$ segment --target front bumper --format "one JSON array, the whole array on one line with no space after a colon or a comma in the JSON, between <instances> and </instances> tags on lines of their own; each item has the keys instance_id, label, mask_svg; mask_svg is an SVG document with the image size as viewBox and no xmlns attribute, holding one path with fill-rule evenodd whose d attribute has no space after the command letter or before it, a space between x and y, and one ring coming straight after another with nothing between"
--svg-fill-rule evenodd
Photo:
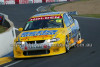
<instances>
[{"instance_id":1,"label":"front bumper","mask_svg":"<svg viewBox=\"0 0 100 67\"><path fill-rule=\"evenodd\" d=\"M59 43L58 42L51 45L57 44L62 44L62 47L61 45L59 46L52 46L48 49L35 50L27 51L23 51L19 46L15 47L14 48L13 52L14 50L14 58L25 58L38 57L49 56L62 54L66 52L66 49L64 45L64 42L61 42Z\"/></svg>"}]
</instances>

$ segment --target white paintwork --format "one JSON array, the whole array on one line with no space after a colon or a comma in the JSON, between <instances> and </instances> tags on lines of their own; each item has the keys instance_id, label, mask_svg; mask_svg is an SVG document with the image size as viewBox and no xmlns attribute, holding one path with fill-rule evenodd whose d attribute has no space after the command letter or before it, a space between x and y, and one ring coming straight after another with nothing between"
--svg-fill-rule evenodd
<instances>
[{"instance_id":1,"label":"white paintwork","mask_svg":"<svg viewBox=\"0 0 100 67\"><path fill-rule=\"evenodd\" d=\"M3 2L4 4L4 0L0 0L0 2Z\"/></svg>"},{"instance_id":2,"label":"white paintwork","mask_svg":"<svg viewBox=\"0 0 100 67\"><path fill-rule=\"evenodd\" d=\"M0 34L0 57L1 57L11 52L12 52L13 48L12 46L15 38L16 38L15 29L13 23L14 22L12 22L6 17L9 17L5 15L5 19L9 22L11 27L6 31L5 32Z\"/></svg>"},{"instance_id":3,"label":"white paintwork","mask_svg":"<svg viewBox=\"0 0 100 67\"><path fill-rule=\"evenodd\" d=\"M42 3L42 0L34 0L34 3Z\"/></svg>"},{"instance_id":4,"label":"white paintwork","mask_svg":"<svg viewBox=\"0 0 100 67\"><path fill-rule=\"evenodd\" d=\"M15 0L7 0L3 3L6 4L15 4Z\"/></svg>"},{"instance_id":5,"label":"white paintwork","mask_svg":"<svg viewBox=\"0 0 100 67\"><path fill-rule=\"evenodd\" d=\"M4 0L0 0L0 5L3 5L4 4Z\"/></svg>"},{"instance_id":6,"label":"white paintwork","mask_svg":"<svg viewBox=\"0 0 100 67\"><path fill-rule=\"evenodd\" d=\"M33 0L29 0L29 3L33 3Z\"/></svg>"},{"instance_id":7,"label":"white paintwork","mask_svg":"<svg viewBox=\"0 0 100 67\"><path fill-rule=\"evenodd\" d=\"M4 0L0 0L0 2L4 2Z\"/></svg>"}]
</instances>

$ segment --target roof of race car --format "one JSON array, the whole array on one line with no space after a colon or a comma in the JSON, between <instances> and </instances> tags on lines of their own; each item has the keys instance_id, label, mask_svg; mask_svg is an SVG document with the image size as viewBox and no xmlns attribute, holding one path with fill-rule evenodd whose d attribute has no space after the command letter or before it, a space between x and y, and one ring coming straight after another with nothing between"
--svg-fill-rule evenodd
<instances>
[{"instance_id":1,"label":"roof of race car","mask_svg":"<svg viewBox=\"0 0 100 67\"><path fill-rule=\"evenodd\" d=\"M75 11L71 12L52 12L44 13L36 14L31 17L30 18L28 21L40 20L47 19L52 19L55 18L53 19L62 18L64 13L68 14L69 15L76 15L78 13Z\"/></svg>"},{"instance_id":2,"label":"roof of race car","mask_svg":"<svg viewBox=\"0 0 100 67\"><path fill-rule=\"evenodd\" d=\"M54 18L62 18L62 16L60 16L66 12L49 12L47 13L42 13L33 15L28 21L39 20L47 19ZM46 16L46 17L45 18L45 16ZM52 16L52 17L51 18L51 16Z\"/></svg>"},{"instance_id":3,"label":"roof of race car","mask_svg":"<svg viewBox=\"0 0 100 67\"><path fill-rule=\"evenodd\" d=\"M65 12L50 12L46 13L42 13L34 15L33 16L33 17L40 16L51 15L59 14L63 14Z\"/></svg>"}]
</instances>

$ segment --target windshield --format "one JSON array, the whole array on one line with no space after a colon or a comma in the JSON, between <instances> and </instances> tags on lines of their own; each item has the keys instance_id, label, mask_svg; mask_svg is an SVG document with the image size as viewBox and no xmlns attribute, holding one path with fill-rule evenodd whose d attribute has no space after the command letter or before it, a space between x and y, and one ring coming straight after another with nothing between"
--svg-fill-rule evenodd
<instances>
[{"instance_id":1,"label":"windshield","mask_svg":"<svg viewBox=\"0 0 100 67\"><path fill-rule=\"evenodd\" d=\"M51 19L39 20L31 21L27 22L27 24L25 26L24 30L33 30L38 29L51 28L62 28L63 26L63 19L59 18L61 19Z\"/></svg>"}]
</instances>

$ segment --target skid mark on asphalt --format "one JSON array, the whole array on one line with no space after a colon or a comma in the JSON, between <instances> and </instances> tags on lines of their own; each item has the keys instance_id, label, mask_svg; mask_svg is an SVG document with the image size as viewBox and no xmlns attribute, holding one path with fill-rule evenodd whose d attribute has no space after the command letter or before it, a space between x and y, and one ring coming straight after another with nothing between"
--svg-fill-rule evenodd
<instances>
[{"instance_id":1,"label":"skid mark on asphalt","mask_svg":"<svg viewBox=\"0 0 100 67\"><path fill-rule=\"evenodd\" d=\"M91 51L90 54L91 55L95 54L97 52L95 51Z\"/></svg>"}]
</instances>

